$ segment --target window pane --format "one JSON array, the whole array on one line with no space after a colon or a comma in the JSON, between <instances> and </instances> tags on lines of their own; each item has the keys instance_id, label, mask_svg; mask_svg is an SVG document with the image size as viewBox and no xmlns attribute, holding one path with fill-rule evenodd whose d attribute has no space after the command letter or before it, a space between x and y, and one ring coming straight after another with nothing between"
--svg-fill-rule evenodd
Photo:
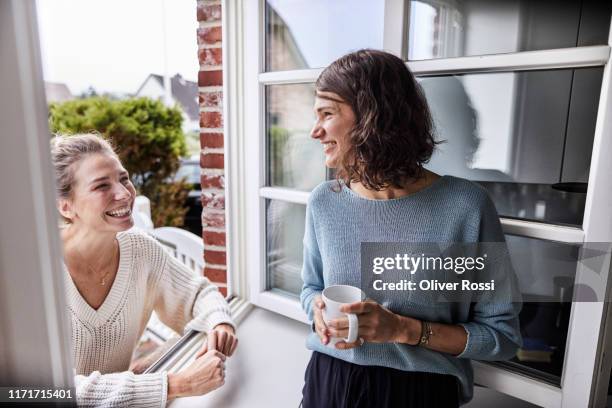
<instances>
[{"instance_id":1,"label":"window pane","mask_svg":"<svg viewBox=\"0 0 612 408\"><path fill-rule=\"evenodd\" d=\"M524 345L510 362L500 363L526 374L545 380L559 386L562 372L569 322L574 281L579 259L579 245L563 244L516 236L507 235L506 237L514 268L517 275L524 303L520 316L520 322Z\"/></svg>"},{"instance_id":2,"label":"window pane","mask_svg":"<svg viewBox=\"0 0 612 408\"><path fill-rule=\"evenodd\" d=\"M298 84L296 85L275 85L267 87L266 92L267 153L267 185L272 186L284 187L308 191L325 180L325 171L323 149L320 143L310 138L310 133L314 120L313 106L314 102L314 84Z\"/></svg>"},{"instance_id":3,"label":"window pane","mask_svg":"<svg viewBox=\"0 0 612 408\"><path fill-rule=\"evenodd\" d=\"M413 0L410 4L410 19L408 39L409 59L416 60L514 52L607 44L611 5L603 1L511 0L467 0L463 1L447 0Z\"/></svg>"},{"instance_id":4,"label":"window pane","mask_svg":"<svg viewBox=\"0 0 612 408\"><path fill-rule=\"evenodd\" d=\"M267 275L267 289L278 290L292 296L299 296L302 287L301 272L303 257L303 239L306 207L304 205L289 203L277 200L266 200L266 253Z\"/></svg>"},{"instance_id":5,"label":"window pane","mask_svg":"<svg viewBox=\"0 0 612 408\"><path fill-rule=\"evenodd\" d=\"M494 200L500 215L556 223L578 225L582 222L603 68L586 68L525 72L478 74L419 78L419 82L424 90L433 115L438 139L446 141L438 147L427 167L434 172L453 175L481 182Z\"/></svg>"},{"instance_id":6,"label":"window pane","mask_svg":"<svg viewBox=\"0 0 612 408\"><path fill-rule=\"evenodd\" d=\"M384 0L266 0L266 71L301 69L323 67L329 65L332 61L349 52L362 48L383 49Z\"/></svg>"}]
</instances>

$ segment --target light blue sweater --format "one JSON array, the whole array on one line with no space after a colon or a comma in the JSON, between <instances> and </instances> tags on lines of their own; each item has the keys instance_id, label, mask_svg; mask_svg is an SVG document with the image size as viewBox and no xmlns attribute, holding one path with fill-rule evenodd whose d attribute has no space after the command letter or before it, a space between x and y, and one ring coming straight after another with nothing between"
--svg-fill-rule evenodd
<instances>
[{"instance_id":1,"label":"light blue sweater","mask_svg":"<svg viewBox=\"0 0 612 408\"><path fill-rule=\"evenodd\" d=\"M414 194L391 200L374 200L363 198L345 186L337 193L331 189L338 186L336 181L322 183L312 191L307 208L302 276L304 284L301 294L301 305L312 321L312 299L327 286L341 284L360 286L360 242L434 242L445 243L504 242L504 237L496 210L485 190L470 181L450 176L443 176L428 187ZM316 333L309 334L307 348L356 364L382 366L408 371L417 371L455 375L461 384L461 403L469 402L473 393L473 371L469 360L504 360L513 357L521 343L518 315L521 306L516 303L443 303L428 307L417 307L406 300L406 296L399 292L382 304L395 313L434 322L461 324L469 336L463 352L458 356L437 352L421 347L392 343L380 344L366 343L362 346L351 350L339 350L322 345Z\"/></svg>"}]
</instances>

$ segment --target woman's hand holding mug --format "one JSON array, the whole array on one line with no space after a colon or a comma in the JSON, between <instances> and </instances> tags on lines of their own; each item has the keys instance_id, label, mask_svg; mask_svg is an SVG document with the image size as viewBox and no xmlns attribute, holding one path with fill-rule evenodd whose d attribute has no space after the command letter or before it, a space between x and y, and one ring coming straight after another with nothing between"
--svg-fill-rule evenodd
<instances>
[{"instance_id":1,"label":"woman's hand holding mug","mask_svg":"<svg viewBox=\"0 0 612 408\"><path fill-rule=\"evenodd\" d=\"M327 345L329 341L330 337L327 327L323 318L323 310L325 306L321 296L317 294L313 301L313 319L315 331L319 337L322 344Z\"/></svg>"},{"instance_id":2,"label":"woman's hand holding mug","mask_svg":"<svg viewBox=\"0 0 612 408\"><path fill-rule=\"evenodd\" d=\"M421 326L421 322L416 319L399 315L392 312L383 306L372 300L368 300L363 302L356 302L349 304L342 305L339 310L344 313L352 313L358 315L359 325L359 337L365 341L373 343L404 343L413 345L418 342L420 336ZM349 319L342 317L333 320L328 323L328 330L332 336L341 337L345 337L349 331ZM337 343L336 347L340 349L349 349L360 346L363 343L359 340L353 343L342 341Z\"/></svg>"},{"instance_id":3,"label":"woman's hand holding mug","mask_svg":"<svg viewBox=\"0 0 612 408\"><path fill-rule=\"evenodd\" d=\"M346 285L333 285L324 289L321 296L316 296L313 301L313 317L315 329L323 345L333 346L342 341L351 343L357 341L358 337L359 322L356 314L343 312L341 310L341 306L347 303L351 303L363 300L364 296L363 292L358 288ZM342 336L338 336L330 331L327 323L341 317L347 320L347 332Z\"/></svg>"}]
</instances>

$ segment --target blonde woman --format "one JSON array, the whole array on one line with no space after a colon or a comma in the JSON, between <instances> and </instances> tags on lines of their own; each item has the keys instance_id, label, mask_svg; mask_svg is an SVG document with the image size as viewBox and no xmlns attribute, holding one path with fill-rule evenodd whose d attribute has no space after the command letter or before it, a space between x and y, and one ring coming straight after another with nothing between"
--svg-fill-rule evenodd
<instances>
[{"instance_id":1,"label":"blonde woman","mask_svg":"<svg viewBox=\"0 0 612 408\"><path fill-rule=\"evenodd\" d=\"M57 207L66 224L61 230L64 252L64 263L68 310L71 322L77 403L86 406L165 406L168 400L180 396L202 395L219 387L224 383L224 361L227 356L231 356L238 343L227 303L214 285L205 278L194 276L189 269L167 254L161 245L143 233L128 231L133 225L131 214L135 197L135 190L126 171L110 144L99 136L88 134L67 137L57 136L52 141L51 147L58 191ZM180 373L170 374L164 372L138 375L128 371L133 351L153 311L157 313L162 321L179 333L186 329L208 332L208 339L192 364Z\"/></svg>"}]
</instances>

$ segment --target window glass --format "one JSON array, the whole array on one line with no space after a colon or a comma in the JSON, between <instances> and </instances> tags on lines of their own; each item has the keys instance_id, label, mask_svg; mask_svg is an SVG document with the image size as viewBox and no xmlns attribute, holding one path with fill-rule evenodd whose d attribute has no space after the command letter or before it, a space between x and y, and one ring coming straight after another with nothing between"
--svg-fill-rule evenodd
<instances>
[{"instance_id":1,"label":"window glass","mask_svg":"<svg viewBox=\"0 0 612 408\"><path fill-rule=\"evenodd\" d=\"M569 69L429 77L419 79L427 98L435 122L437 139L442 140L427 167L434 172L462 177L479 182L487 189L502 216L528 219L555 223L578 225L582 223L599 96L602 77L602 68Z\"/></svg>"},{"instance_id":2,"label":"window glass","mask_svg":"<svg viewBox=\"0 0 612 408\"><path fill-rule=\"evenodd\" d=\"M309 191L325 179L324 155L322 145L310 137L310 132L314 122L314 86L310 84L298 84L294 85L276 85L268 86L266 90L266 110L267 186L284 187Z\"/></svg>"},{"instance_id":3,"label":"window glass","mask_svg":"<svg viewBox=\"0 0 612 408\"><path fill-rule=\"evenodd\" d=\"M305 213L306 209L305 205L289 203L277 200L266 200L266 251L267 289L279 291L291 296L299 296L302 287L301 272L303 257L303 247L302 243L304 234Z\"/></svg>"},{"instance_id":4,"label":"window glass","mask_svg":"<svg viewBox=\"0 0 612 408\"><path fill-rule=\"evenodd\" d=\"M412 0L410 4L410 21L408 33L408 54L410 60L417 60L527 51L607 44L611 7L609 2L597 1L520 0Z\"/></svg>"},{"instance_id":5,"label":"window glass","mask_svg":"<svg viewBox=\"0 0 612 408\"><path fill-rule=\"evenodd\" d=\"M266 0L266 44L265 61L266 71L288 70L324 67L346 53L362 48L383 49L384 0Z\"/></svg>"},{"instance_id":6,"label":"window glass","mask_svg":"<svg viewBox=\"0 0 612 408\"><path fill-rule=\"evenodd\" d=\"M517 275L523 300L520 322L524 345L512 360L501 364L520 372L559 385L561 376L569 324L573 286L579 255L579 245L564 244L529 238L507 235L506 238L514 269ZM293 297L298 297L302 286L301 276L305 206L269 199L266 204L267 289L280 292Z\"/></svg>"},{"instance_id":7,"label":"window glass","mask_svg":"<svg viewBox=\"0 0 612 408\"><path fill-rule=\"evenodd\" d=\"M547 381L559 385L563 367L572 301L573 286L578 265L580 247L576 245L558 243L529 238L506 235L507 242L514 269L517 275L524 303L520 315L520 324L524 345L510 362L504 364L524 373Z\"/></svg>"}]
</instances>

